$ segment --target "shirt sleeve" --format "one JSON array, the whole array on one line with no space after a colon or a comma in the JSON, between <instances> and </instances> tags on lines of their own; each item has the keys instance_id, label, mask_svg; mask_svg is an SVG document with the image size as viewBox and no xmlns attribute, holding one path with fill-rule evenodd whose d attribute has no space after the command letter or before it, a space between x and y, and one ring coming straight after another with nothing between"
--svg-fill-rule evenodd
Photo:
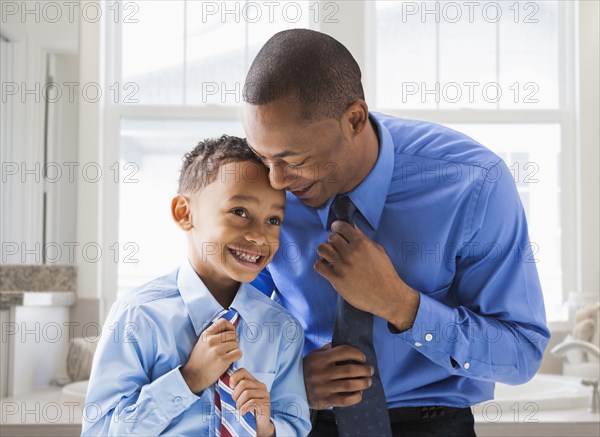
<instances>
[{"instance_id":1,"label":"shirt sleeve","mask_svg":"<svg viewBox=\"0 0 600 437\"><path fill-rule=\"evenodd\" d=\"M465 243L457 254L455 276L444 301L437 300L433 297L421 292L418 312L412 328L399 334L417 350L453 374L484 380L520 385L532 378L539 367L550 334L546 326L543 297L536 267L535 244L530 243L525 214L509 169L502 161L488 169L479 190L470 220L472 224L466 232ZM394 333L393 326L388 325Z\"/></svg>"},{"instance_id":2,"label":"shirt sleeve","mask_svg":"<svg viewBox=\"0 0 600 437\"><path fill-rule=\"evenodd\" d=\"M101 338L94 359L83 417L82 436L95 435L159 435L173 420L200 398L187 387L178 367L152 381L148 379L156 356L155 349L157 342L155 331L139 309L123 307L117 303L113 306L103 329Z\"/></svg>"},{"instance_id":3,"label":"shirt sleeve","mask_svg":"<svg viewBox=\"0 0 600 437\"><path fill-rule=\"evenodd\" d=\"M281 347L279 353L278 367L275 380L270 392L271 404L271 418L276 430L276 436L280 437L287 436L307 436L311 428L302 364L302 354L304 343L304 334L301 325L293 318L283 327Z\"/></svg>"}]
</instances>

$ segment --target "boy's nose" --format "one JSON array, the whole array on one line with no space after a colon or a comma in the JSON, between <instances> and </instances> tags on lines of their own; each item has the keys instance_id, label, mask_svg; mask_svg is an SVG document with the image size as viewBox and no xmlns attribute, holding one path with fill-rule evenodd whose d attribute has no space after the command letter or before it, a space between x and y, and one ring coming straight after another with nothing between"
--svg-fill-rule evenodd
<instances>
[{"instance_id":1,"label":"boy's nose","mask_svg":"<svg viewBox=\"0 0 600 437\"><path fill-rule=\"evenodd\" d=\"M245 238L247 241L252 242L256 244L256 249L259 250L261 246L267 243L267 235L266 231L262 225L253 226L248 229L246 233Z\"/></svg>"}]
</instances>

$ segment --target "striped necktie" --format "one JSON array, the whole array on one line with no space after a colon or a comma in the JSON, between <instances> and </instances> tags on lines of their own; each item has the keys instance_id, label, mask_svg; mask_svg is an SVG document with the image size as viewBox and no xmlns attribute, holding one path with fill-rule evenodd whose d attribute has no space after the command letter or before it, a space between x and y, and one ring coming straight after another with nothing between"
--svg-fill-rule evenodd
<instances>
[{"instance_id":1,"label":"striped necktie","mask_svg":"<svg viewBox=\"0 0 600 437\"><path fill-rule=\"evenodd\" d=\"M356 347L366 355L366 363L372 366L376 370L372 376L372 386L362 392L362 402L348 407L334 407L339 436L388 436L392 436L390 421L386 403L386 399L380 377L372 338L373 318L372 314L355 308L338 295L335 321L332 339L332 346L347 344ZM337 220L353 223L353 217L357 210L356 207L347 195L337 195L332 205L332 211ZM366 294L374 291L365 289Z\"/></svg>"},{"instance_id":2,"label":"striped necktie","mask_svg":"<svg viewBox=\"0 0 600 437\"><path fill-rule=\"evenodd\" d=\"M256 421L254 416L250 411L243 416L240 416L239 412L236 407L236 404L232 397L232 390L229 383L230 377L233 371L233 363L219 379L216 384L215 391L215 432L217 437L256 436ZM237 327L239 315L234 308L222 310L213 321L224 318Z\"/></svg>"}]
</instances>

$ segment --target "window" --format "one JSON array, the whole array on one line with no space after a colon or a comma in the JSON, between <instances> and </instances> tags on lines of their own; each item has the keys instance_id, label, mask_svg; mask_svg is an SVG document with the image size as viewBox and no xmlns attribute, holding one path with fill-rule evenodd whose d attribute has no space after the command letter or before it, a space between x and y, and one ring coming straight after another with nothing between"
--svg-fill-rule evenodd
<instances>
[{"instance_id":1,"label":"window","mask_svg":"<svg viewBox=\"0 0 600 437\"><path fill-rule=\"evenodd\" d=\"M565 230L574 225L571 215L573 194L570 182L574 167L572 108L573 59L569 58L573 34L573 15L571 2L545 2L516 1L508 2L409 2L391 1L363 2L364 15L344 21L344 2L336 2L338 16L325 21L328 3L314 1L274 2L203 2L197 1L139 2L136 23L126 21L115 28L114 71L119 81L130 88L133 104L124 100L114 105L121 169L128 165L134 182L119 184L119 238L121 249L129 241L129 260L122 256L118 268L118 293L123 293L180 263L186 253L184 237L170 219L169 202L175 191L182 155L203 138L228 133L244 136L238 113L245 73L260 47L273 34L282 29L302 27L331 32L337 39L364 42L360 47L348 46L362 64L367 100L372 109L400 117L424 119L447 125L474 138L503 158L512 172L528 218L531 240L534 247L549 320L557 320L566 315L562 305L567 292L574 289L574 271L568 259L575 249Z\"/></svg>"},{"instance_id":2,"label":"window","mask_svg":"<svg viewBox=\"0 0 600 437\"><path fill-rule=\"evenodd\" d=\"M124 118L121 122L121 153L120 168L125 170L119 189L119 223L120 247L123 252L120 257L118 289L121 294L131 290L160 274L174 269L186 259L187 247L184 234L172 220L170 209L171 200L177 191L177 184L183 156L201 139L226 134L244 136L243 129L239 121L225 120L192 120L170 119Z\"/></svg>"},{"instance_id":3,"label":"window","mask_svg":"<svg viewBox=\"0 0 600 437\"><path fill-rule=\"evenodd\" d=\"M568 20L573 15L567 2L548 1L474 2L414 2L376 1L373 7L375 40L374 83L368 88L375 91L375 107L384 112L401 117L426 119L446 125L469 135L499 155L511 170L527 216L530 236L544 293L548 320L557 320L567 316L563 301L567 291L574 288L572 273L564 268L564 259L574 250L563 229L573 224L565 221L570 206L561 175L572 171L574 137L571 122L573 91L568 87L571 61L566 57L572 25Z\"/></svg>"},{"instance_id":4,"label":"window","mask_svg":"<svg viewBox=\"0 0 600 437\"><path fill-rule=\"evenodd\" d=\"M559 105L559 16L559 4L555 1L534 2L528 1L467 3L444 1L418 3L414 2L376 1L377 107L391 109L422 109L426 108L447 109L558 109Z\"/></svg>"},{"instance_id":5,"label":"window","mask_svg":"<svg viewBox=\"0 0 600 437\"><path fill-rule=\"evenodd\" d=\"M115 29L117 49L113 61L117 82L122 84L122 100L113 107L118 118L120 180L119 189L119 218L118 223L119 243L117 297L147 281L176 267L184 260L187 252L184 234L173 223L170 212L170 202L176 190L183 155L202 139L227 133L244 137L238 110L246 72L259 49L273 33L290 28L310 26L310 2L211 2L169 1L137 2L134 10L127 1L122 3L124 20Z\"/></svg>"},{"instance_id":6,"label":"window","mask_svg":"<svg viewBox=\"0 0 600 437\"><path fill-rule=\"evenodd\" d=\"M135 91L135 97L141 104L172 105L238 105L241 101L241 92L246 72L259 49L270 36L279 31L297 27L309 27L309 2L259 2L239 1L219 2L190 0L182 1L168 1L139 2L133 20L124 20L121 27L121 76L124 83L132 84L131 92Z\"/></svg>"}]
</instances>

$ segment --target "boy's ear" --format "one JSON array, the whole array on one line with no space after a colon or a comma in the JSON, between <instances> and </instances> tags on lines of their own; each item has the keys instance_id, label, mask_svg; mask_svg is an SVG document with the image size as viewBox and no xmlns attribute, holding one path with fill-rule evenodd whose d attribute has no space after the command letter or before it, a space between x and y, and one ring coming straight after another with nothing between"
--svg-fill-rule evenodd
<instances>
[{"instance_id":1,"label":"boy's ear","mask_svg":"<svg viewBox=\"0 0 600 437\"><path fill-rule=\"evenodd\" d=\"M189 231L193 228L191 216L191 211L189 203L189 198L178 193L172 200L171 205L171 210L172 216L175 222L181 229L185 231Z\"/></svg>"}]
</instances>

